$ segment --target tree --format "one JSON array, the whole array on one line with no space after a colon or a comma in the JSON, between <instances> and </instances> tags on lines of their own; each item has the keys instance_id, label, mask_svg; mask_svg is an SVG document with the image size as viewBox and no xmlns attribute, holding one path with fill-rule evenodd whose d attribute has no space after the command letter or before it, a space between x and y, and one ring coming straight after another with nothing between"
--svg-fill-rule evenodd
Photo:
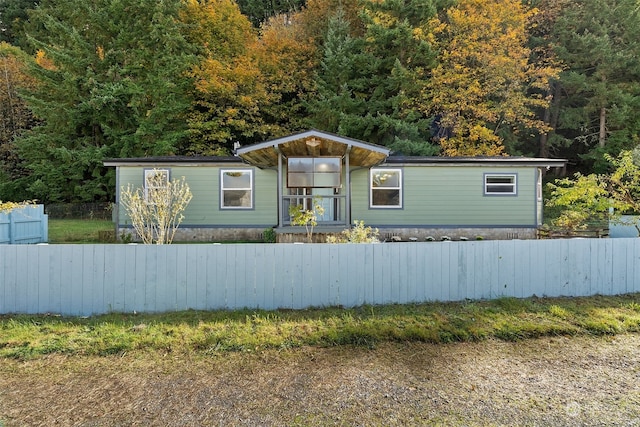
<instances>
[{"instance_id":1,"label":"tree","mask_svg":"<svg viewBox=\"0 0 640 427\"><path fill-rule=\"evenodd\" d=\"M0 42L6 42L16 46L24 47L25 43L23 29L24 24L28 19L28 10L33 9L38 6L39 0L0 0Z\"/></svg>"},{"instance_id":2,"label":"tree","mask_svg":"<svg viewBox=\"0 0 640 427\"><path fill-rule=\"evenodd\" d=\"M428 0L410 2L388 1L384 2L364 1L358 22L354 23L340 10L330 19L323 47L323 58L316 79L318 91L309 108L312 115L312 123L329 131L387 146L405 154L432 154L437 150L428 142L430 134L430 119L421 110L421 96L429 70L434 64L435 55L427 38L427 22L436 14L436 2Z\"/></svg>"},{"instance_id":3,"label":"tree","mask_svg":"<svg viewBox=\"0 0 640 427\"><path fill-rule=\"evenodd\" d=\"M261 134L262 120L259 107L267 103L269 95L264 86L258 65L249 52L249 47L256 42L257 34L246 17L241 14L234 0L188 0L181 17L189 29L189 41L199 49L199 61L191 71L195 84L194 104L189 115L190 140L188 152L201 155L228 154L236 141L246 142L251 141L256 133Z\"/></svg>"},{"instance_id":4,"label":"tree","mask_svg":"<svg viewBox=\"0 0 640 427\"><path fill-rule=\"evenodd\" d=\"M23 135L16 143L22 159L29 165L30 176L20 182L29 191L29 197L45 201L74 201L109 200L115 185L113 171L106 171L102 164L103 158L169 154L178 152L184 143L187 130L185 117L189 103L187 95L192 83L186 73L192 63L191 49L184 37L178 14L181 4L178 0L98 0L90 2L79 0L54 1L44 0L38 9L31 12L28 28L33 46L39 50L42 61L31 69L31 74L39 83L25 98L34 113L44 123Z\"/></svg>"},{"instance_id":5,"label":"tree","mask_svg":"<svg viewBox=\"0 0 640 427\"><path fill-rule=\"evenodd\" d=\"M547 201L548 206L556 206L564 209L555 224L573 228L584 228L589 220L596 219L612 219L619 222L622 213L640 213L640 147L632 151L624 150L616 157L605 154L607 160L614 170L607 174L594 174L584 175L576 173L573 179L565 178L549 184L551 191L551 198ZM636 219L634 223L640 237L640 219Z\"/></svg>"},{"instance_id":6,"label":"tree","mask_svg":"<svg viewBox=\"0 0 640 427\"><path fill-rule=\"evenodd\" d=\"M432 22L439 52L439 63L432 72L428 93L432 102L430 112L439 118L440 126L446 130L447 137L439 138L445 155L501 155L505 152L503 134L520 130L546 131L547 127L536 116L535 109L545 108L549 102L543 95L548 89L549 80L558 71L550 66L537 67L529 62L531 52L527 45L527 21L531 16L519 0L461 0L456 6L447 10L445 18Z\"/></svg>"},{"instance_id":7,"label":"tree","mask_svg":"<svg viewBox=\"0 0 640 427\"><path fill-rule=\"evenodd\" d=\"M238 0L237 3L244 16L245 14L255 27L261 27L259 26L274 16L291 14L299 10L304 6L305 0L271 0L267 1L263 0Z\"/></svg>"},{"instance_id":8,"label":"tree","mask_svg":"<svg viewBox=\"0 0 640 427\"><path fill-rule=\"evenodd\" d=\"M18 156L14 141L25 131L33 127L36 121L20 94L22 90L35 87L36 81L26 73L26 69L32 60L28 55L18 48L0 41L0 198L9 199L22 199L27 196L13 182L25 174L25 169Z\"/></svg>"},{"instance_id":9,"label":"tree","mask_svg":"<svg viewBox=\"0 0 640 427\"><path fill-rule=\"evenodd\" d=\"M260 69L264 85L270 96L268 102L261 106L260 111L264 124L260 140L286 135L291 132L308 128L308 111L305 101L314 91L314 78L313 73L318 64L317 57L318 49L313 38L307 32L306 24L307 8L301 12L286 16L276 16L268 20L261 28L258 42L251 47L251 51Z\"/></svg>"},{"instance_id":10,"label":"tree","mask_svg":"<svg viewBox=\"0 0 640 427\"><path fill-rule=\"evenodd\" d=\"M607 152L616 155L620 149L628 149L640 129L640 123L635 112L640 104L640 11L636 0L584 0L564 9L555 24L553 33L555 53L567 65L560 77L563 95L559 100L562 107L559 118L560 126L566 138L595 151L595 158L602 158L602 153ZM601 171L607 167L606 161L596 166Z\"/></svg>"},{"instance_id":11,"label":"tree","mask_svg":"<svg viewBox=\"0 0 640 427\"><path fill-rule=\"evenodd\" d=\"M121 196L121 201L128 215L137 234L145 244L155 243L159 245L172 243L176 232L184 218L183 213L192 198L192 194L184 176L179 180L169 180L164 171L155 170L145 177L145 187L135 189L130 185L122 189Z\"/></svg>"},{"instance_id":12,"label":"tree","mask_svg":"<svg viewBox=\"0 0 640 427\"><path fill-rule=\"evenodd\" d=\"M572 0L528 0L524 2L530 10L535 11L530 18L528 46L531 50L531 62L540 66L549 66L561 71L563 66L554 49L554 41L553 34L556 22L564 9L570 7ZM552 151L556 151L560 148L567 145L567 140L561 137L557 132L560 108L560 101L562 93L562 86L557 76L550 79L546 97L549 101L549 105L543 108L541 112L542 120L548 130L539 132L538 139L537 155L541 157L549 157ZM523 141L524 145L530 141ZM532 152L535 150L527 150Z\"/></svg>"}]
</instances>

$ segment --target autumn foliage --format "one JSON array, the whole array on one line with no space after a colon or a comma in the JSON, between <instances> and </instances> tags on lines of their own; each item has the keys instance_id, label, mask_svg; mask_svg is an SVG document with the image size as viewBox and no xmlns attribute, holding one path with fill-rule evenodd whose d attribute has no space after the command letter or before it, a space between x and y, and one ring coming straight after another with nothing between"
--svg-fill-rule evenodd
<instances>
[{"instance_id":1,"label":"autumn foliage","mask_svg":"<svg viewBox=\"0 0 640 427\"><path fill-rule=\"evenodd\" d=\"M230 155L235 144L248 145L313 127L388 147L395 153L407 155L482 156L525 155L568 157L586 172L590 168L608 169L604 154L616 157L622 149L632 149L638 139L640 90L640 14L636 0L282 0L266 2L258 0L64 0L38 0L35 9L32 2L9 0L0 3L0 16L20 16L20 21L2 23L5 38L14 44L0 44L0 199L38 199L44 202L113 200L115 188L114 173L101 165L105 158L165 155Z\"/></svg>"}]
</instances>

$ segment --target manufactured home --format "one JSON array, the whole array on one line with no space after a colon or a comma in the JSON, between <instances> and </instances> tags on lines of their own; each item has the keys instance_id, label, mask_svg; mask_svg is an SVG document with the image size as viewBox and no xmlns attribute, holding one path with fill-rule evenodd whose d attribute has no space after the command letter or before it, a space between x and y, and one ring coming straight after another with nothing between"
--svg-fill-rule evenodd
<instances>
[{"instance_id":1,"label":"manufactured home","mask_svg":"<svg viewBox=\"0 0 640 427\"><path fill-rule=\"evenodd\" d=\"M288 207L292 204L310 209L322 205L323 215L318 215L314 235L319 242L328 234L340 232L357 220L378 229L382 239L425 240L448 238L533 239L543 219L542 177L549 168L564 168L565 160L516 157L424 157L394 155L385 147L316 130L311 130L237 149L233 157L186 157L182 156L112 159L106 160L103 164L116 168L117 191L114 218L117 234L133 231L130 220L119 202L121 190L129 185L148 190L149 176L160 174L166 181L184 177L194 195L184 214L184 219L176 235L176 241L260 240L265 230L273 228L279 242L302 241L301 227L292 225Z\"/></svg>"}]
</instances>

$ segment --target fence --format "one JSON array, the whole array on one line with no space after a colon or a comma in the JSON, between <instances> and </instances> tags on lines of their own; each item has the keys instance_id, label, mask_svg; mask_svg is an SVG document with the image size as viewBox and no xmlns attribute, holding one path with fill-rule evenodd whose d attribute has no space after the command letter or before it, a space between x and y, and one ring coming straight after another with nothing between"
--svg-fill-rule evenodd
<instances>
[{"instance_id":1,"label":"fence","mask_svg":"<svg viewBox=\"0 0 640 427\"><path fill-rule=\"evenodd\" d=\"M614 222L610 223L609 227L610 231L610 237L615 238L640 237L638 235L639 233L634 224L638 223L638 216L627 215L623 215L618 222Z\"/></svg>"},{"instance_id":2,"label":"fence","mask_svg":"<svg viewBox=\"0 0 640 427\"><path fill-rule=\"evenodd\" d=\"M46 212L51 219L87 219L110 220L112 219L112 215L113 205L110 203L82 203L68 204L61 203L59 204L46 204Z\"/></svg>"},{"instance_id":3,"label":"fence","mask_svg":"<svg viewBox=\"0 0 640 427\"><path fill-rule=\"evenodd\" d=\"M0 244L16 244L39 243L48 242L48 218L44 213L44 209L42 205L31 205L16 209L8 213L0 213Z\"/></svg>"},{"instance_id":4,"label":"fence","mask_svg":"<svg viewBox=\"0 0 640 427\"><path fill-rule=\"evenodd\" d=\"M240 244L218 245L209 244L165 245L0 245L0 313L56 313L72 315L87 315L111 312L157 312L189 309L300 308L320 306L402 303L433 301L453 301L502 297L605 295L640 292L640 239L590 239L396 243L380 244Z\"/></svg>"}]
</instances>

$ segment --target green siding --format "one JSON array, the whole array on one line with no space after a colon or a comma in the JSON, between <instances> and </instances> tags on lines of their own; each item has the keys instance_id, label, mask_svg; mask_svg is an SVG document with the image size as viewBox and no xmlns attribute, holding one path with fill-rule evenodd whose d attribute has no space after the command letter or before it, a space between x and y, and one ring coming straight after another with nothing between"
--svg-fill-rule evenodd
<instances>
[{"instance_id":1,"label":"green siding","mask_svg":"<svg viewBox=\"0 0 640 427\"><path fill-rule=\"evenodd\" d=\"M351 220L363 220L367 225L378 226L536 226L536 167L499 167L466 165L462 166L393 165L388 168L400 168L403 172L403 209L369 209L369 169L351 171ZM220 165L170 166L172 180L184 176L193 193L193 198L186 211L183 225L222 226L269 226L277 224L277 172L239 164ZM254 208L250 210L220 210L220 169L252 169L254 173ZM484 173L517 173L517 196L487 196L483 195ZM138 166L119 166L119 186L126 187L129 183L137 188L143 185L143 172L146 167ZM120 206L120 224L128 224L124 209ZM286 173L283 178L286 183Z\"/></svg>"},{"instance_id":2,"label":"green siding","mask_svg":"<svg viewBox=\"0 0 640 427\"><path fill-rule=\"evenodd\" d=\"M226 165L222 166L177 166L165 167L171 170L171 179L178 179L184 176L194 196L184 214L183 226L196 225L229 226L273 225L277 225L277 172L272 170L264 170L243 165ZM254 173L254 208L249 210L235 209L220 209L220 169L252 169ZM133 167L121 166L119 176L119 187L125 187L130 184L137 188L142 187L145 167L137 166ZM126 214L120 205L120 224L128 224Z\"/></svg>"},{"instance_id":3,"label":"green siding","mask_svg":"<svg viewBox=\"0 0 640 427\"><path fill-rule=\"evenodd\" d=\"M470 226L536 225L536 191L535 168L525 168L521 167L505 168L469 166L442 166L407 165L399 167L403 172L403 209L369 209L369 170L360 170L352 172L352 220L363 220L367 225L384 226L432 225L437 226L463 225ZM517 173L517 196L484 196L484 173ZM388 168L398 168L393 165Z\"/></svg>"}]
</instances>

